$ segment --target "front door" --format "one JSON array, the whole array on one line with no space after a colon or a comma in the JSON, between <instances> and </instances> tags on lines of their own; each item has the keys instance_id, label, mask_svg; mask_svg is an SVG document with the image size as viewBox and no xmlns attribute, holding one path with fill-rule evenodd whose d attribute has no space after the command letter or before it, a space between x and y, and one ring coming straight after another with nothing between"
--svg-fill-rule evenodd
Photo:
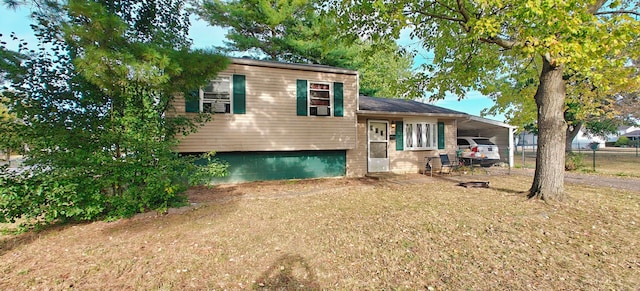
<instances>
[{"instance_id":1,"label":"front door","mask_svg":"<svg viewBox=\"0 0 640 291\"><path fill-rule=\"evenodd\" d=\"M388 121L368 121L368 172L389 172L389 157L388 153L389 135L388 130L389 126Z\"/></svg>"}]
</instances>

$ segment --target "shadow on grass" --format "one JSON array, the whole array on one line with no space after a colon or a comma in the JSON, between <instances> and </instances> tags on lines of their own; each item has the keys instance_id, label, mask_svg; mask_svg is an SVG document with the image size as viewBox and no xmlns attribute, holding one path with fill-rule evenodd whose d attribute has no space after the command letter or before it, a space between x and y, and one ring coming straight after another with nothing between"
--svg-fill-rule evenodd
<instances>
[{"instance_id":1,"label":"shadow on grass","mask_svg":"<svg viewBox=\"0 0 640 291\"><path fill-rule=\"evenodd\" d=\"M526 197L526 195L530 192L527 190L524 191L520 190L516 190L505 188L499 188L493 187L491 188L497 191L502 192L509 194Z\"/></svg>"},{"instance_id":2,"label":"shadow on grass","mask_svg":"<svg viewBox=\"0 0 640 291\"><path fill-rule=\"evenodd\" d=\"M17 247L26 245L31 243L37 240L42 236L46 236L52 233L60 232L73 226L86 224L89 222L73 222L69 223L64 223L49 225L39 226L35 229L28 230L19 234L18 231L12 232L12 230L2 230L7 232L6 237L0 240L0 257L7 253L11 251Z\"/></svg>"},{"instance_id":3,"label":"shadow on grass","mask_svg":"<svg viewBox=\"0 0 640 291\"><path fill-rule=\"evenodd\" d=\"M155 225L169 223L178 225L192 223L196 216L225 216L236 211L238 203L246 194L239 185L213 186L212 187L202 186L191 187L184 193L187 197L187 206L176 208L170 208L166 212L162 213L155 211L150 211L138 214L131 218L118 220L118 223L111 224L101 230L106 234L111 235L126 232L130 232L143 231ZM207 208L207 211L197 211L203 208Z\"/></svg>"},{"instance_id":4,"label":"shadow on grass","mask_svg":"<svg viewBox=\"0 0 640 291\"><path fill-rule=\"evenodd\" d=\"M311 268L303 257L299 255L286 254L282 256L277 260L257 279L252 289L257 290L319 290L321 289L318 282L317 282L315 273Z\"/></svg>"},{"instance_id":5,"label":"shadow on grass","mask_svg":"<svg viewBox=\"0 0 640 291\"><path fill-rule=\"evenodd\" d=\"M455 184L464 183L483 182L487 182L488 180L487 176L478 176L474 178L474 176L433 176L439 179L451 182ZM490 184L488 188L496 191L501 192L508 194L520 196L525 196L530 192L527 190L523 191L521 190L517 190L506 188L495 187Z\"/></svg>"}]
</instances>

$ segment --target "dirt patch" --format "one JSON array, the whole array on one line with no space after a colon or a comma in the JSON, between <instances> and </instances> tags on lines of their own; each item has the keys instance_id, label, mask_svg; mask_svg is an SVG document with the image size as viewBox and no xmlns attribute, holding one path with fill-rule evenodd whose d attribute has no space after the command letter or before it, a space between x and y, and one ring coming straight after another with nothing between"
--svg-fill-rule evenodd
<instances>
[{"instance_id":1,"label":"dirt patch","mask_svg":"<svg viewBox=\"0 0 640 291\"><path fill-rule=\"evenodd\" d=\"M380 183L379 179L365 177L360 178L328 178L318 179L263 181L221 185L193 187L186 192L189 202L198 204L212 202L217 202L221 203L236 199L254 199L281 198L291 196L298 196L318 193L339 188L349 188L367 186L367 187L380 186L385 183Z\"/></svg>"}]
</instances>

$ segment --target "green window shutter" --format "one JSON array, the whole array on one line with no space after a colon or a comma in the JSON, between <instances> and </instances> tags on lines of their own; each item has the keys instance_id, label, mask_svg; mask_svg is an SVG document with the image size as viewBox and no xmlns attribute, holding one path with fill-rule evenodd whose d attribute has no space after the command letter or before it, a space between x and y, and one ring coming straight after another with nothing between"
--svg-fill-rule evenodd
<instances>
[{"instance_id":1,"label":"green window shutter","mask_svg":"<svg viewBox=\"0 0 640 291\"><path fill-rule=\"evenodd\" d=\"M185 112L191 112L195 113L199 112L200 105L199 90L192 90L194 91L190 91L186 96L185 94Z\"/></svg>"},{"instance_id":2,"label":"green window shutter","mask_svg":"<svg viewBox=\"0 0 640 291\"><path fill-rule=\"evenodd\" d=\"M445 126L443 122L438 122L437 125L438 143L438 149L444 149L445 147Z\"/></svg>"},{"instance_id":3,"label":"green window shutter","mask_svg":"<svg viewBox=\"0 0 640 291\"><path fill-rule=\"evenodd\" d=\"M334 85L334 116L339 117L343 117L344 115L343 103L344 101L343 87L343 83L335 82Z\"/></svg>"},{"instance_id":4,"label":"green window shutter","mask_svg":"<svg viewBox=\"0 0 640 291\"><path fill-rule=\"evenodd\" d=\"M243 75L233 75L233 114L246 114L246 77Z\"/></svg>"},{"instance_id":5,"label":"green window shutter","mask_svg":"<svg viewBox=\"0 0 640 291\"><path fill-rule=\"evenodd\" d=\"M300 116L307 116L308 114L307 98L308 90L307 81L305 80L297 80L297 115Z\"/></svg>"},{"instance_id":6,"label":"green window shutter","mask_svg":"<svg viewBox=\"0 0 640 291\"><path fill-rule=\"evenodd\" d=\"M396 150L399 151L403 151L404 144L403 133L403 129L404 129L402 121L396 121Z\"/></svg>"}]
</instances>

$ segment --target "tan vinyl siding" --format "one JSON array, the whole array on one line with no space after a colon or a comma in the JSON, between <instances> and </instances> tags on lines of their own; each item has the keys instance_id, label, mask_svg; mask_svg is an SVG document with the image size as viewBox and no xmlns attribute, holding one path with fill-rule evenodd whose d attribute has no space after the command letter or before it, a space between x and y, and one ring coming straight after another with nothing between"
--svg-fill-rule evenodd
<instances>
[{"instance_id":1,"label":"tan vinyl siding","mask_svg":"<svg viewBox=\"0 0 640 291\"><path fill-rule=\"evenodd\" d=\"M448 153L452 162L455 156L457 134L457 130L455 120L445 120L439 119L438 122L444 122L445 126L445 149L441 150L432 150L414 151L408 150L396 151L396 144L397 140L390 140L389 144L390 172L399 173L421 173L424 169L427 156L437 156L441 153ZM357 153L351 154L347 153L347 162L348 168L347 173L352 172L354 176L361 176L367 173L367 135L366 126L368 118L361 115L358 119L358 136ZM378 120L389 120L390 125L392 121L402 121L402 119L394 118L389 119L379 118L371 118ZM438 159L434 159L434 169L439 169L440 164ZM395 130L392 129L391 134L395 134Z\"/></svg>"},{"instance_id":2,"label":"tan vinyl siding","mask_svg":"<svg viewBox=\"0 0 640 291\"><path fill-rule=\"evenodd\" d=\"M367 174L367 123L366 119L362 118L358 118L357 131L357 139L356 148L351 150L347 150L347 176L363 176Z\"/></svg>"},{"instance_id":3,"label":"tan vinyl siding","mask_svg":"<svg viewBox=\"0 0 640 291\"><path fill-rule=\"evenodd\" d=\"M246 76L246 114L215 114L213 120L200 128L198 132L184 137L177 149L181 152L204 152L213 150L221 152L234 151L283 151L353 149L356 145L356 129L357 75L311 71L232 64L222 74L238 74ZM344 117L296 116L296 79L324 82L344 82ZM179 97L175 104L176 112L181 113L185 112L184 100ZM331 107L332 113L336 109Z\"/></svg>"}]
</instances>

